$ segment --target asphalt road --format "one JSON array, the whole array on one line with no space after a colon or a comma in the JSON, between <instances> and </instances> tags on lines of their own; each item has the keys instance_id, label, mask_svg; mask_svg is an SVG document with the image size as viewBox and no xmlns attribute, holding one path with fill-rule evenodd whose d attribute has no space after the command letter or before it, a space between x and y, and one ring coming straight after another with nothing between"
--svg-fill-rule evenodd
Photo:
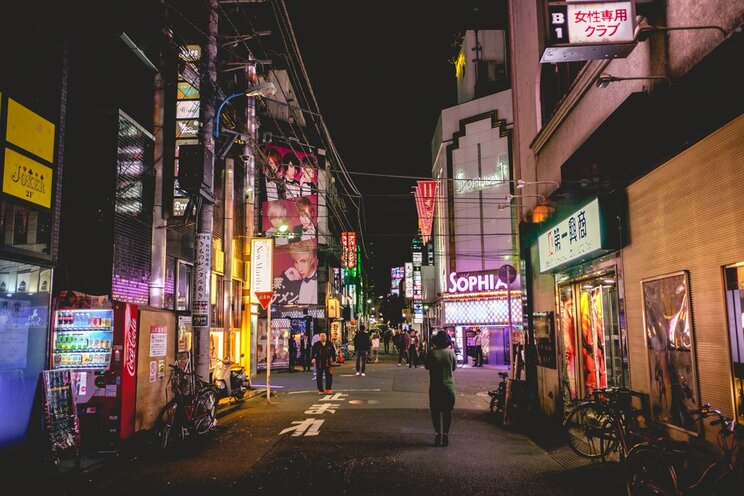
<instances>
[{"instance_id":1,"label":"asphalt road","mask_svg":"<svg viewBox=\"0 0 744 496\"><path fill-rule=\"evenodd\" d=\"M455 374L458 394L448 448L433 446L434 437L428 410L428 371L397 366L390 354L379 363L369 365L366 377L355 376L350 362L335 369L333 395L318 395L310 372L272 373L273 392L270 405L263 394L222 410L216 431L205 440L193 440L165 451L146 445L121 453L80 472L57 476L53 481L37 479L55 494L138 495L204 495L227 494L305 495L326 494L379 495L401 494L412 495L581 495L601 491L604 496L623 495L615 466L588 463L572 458L563 447L543 448L524 434L496 425L489 415L487 391L499 381L494 368L458 369ZM34 481L22 484L27 493ZM266 382L260 375L253 385Z\"/></svg>"}]
</instances>

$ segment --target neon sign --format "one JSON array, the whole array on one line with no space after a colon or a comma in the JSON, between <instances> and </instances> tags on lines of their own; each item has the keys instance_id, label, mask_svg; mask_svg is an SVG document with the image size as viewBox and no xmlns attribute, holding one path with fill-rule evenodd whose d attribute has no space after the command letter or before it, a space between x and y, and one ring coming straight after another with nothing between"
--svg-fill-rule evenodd
<instances>
[{"instance_id":1,"label":"neon sign","mask_svg":"<svg viewBox=\"0 0 744 496\"><path fill-rule=\"evenodd\" d=\"M492 174L488 174L477 178L466 178L464 170L459 170L455 175L454 182L455 192L458 194L463 194L488 188L492 188L503 184L509 181L508 162L508 158L507 154L501 154L495 170Z\"/></svg>"}]
</instances>

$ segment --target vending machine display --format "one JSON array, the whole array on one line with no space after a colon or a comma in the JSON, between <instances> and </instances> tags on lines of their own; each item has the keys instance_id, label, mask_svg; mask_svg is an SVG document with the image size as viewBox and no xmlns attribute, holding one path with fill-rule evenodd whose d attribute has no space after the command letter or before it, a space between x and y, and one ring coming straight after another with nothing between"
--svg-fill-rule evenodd
<instances>
[{"instance_id":1,"label":"vending machine display","mask_svg":"<svg viewBox=\"0 0 744 496\"><path fill-rule=\"evenodd\" d=\"M113 309L68 309L56 310L54 318L53 353L53 369L110 369L112 346L114 338L114 330Z\"/></svg>"}]
</instances>

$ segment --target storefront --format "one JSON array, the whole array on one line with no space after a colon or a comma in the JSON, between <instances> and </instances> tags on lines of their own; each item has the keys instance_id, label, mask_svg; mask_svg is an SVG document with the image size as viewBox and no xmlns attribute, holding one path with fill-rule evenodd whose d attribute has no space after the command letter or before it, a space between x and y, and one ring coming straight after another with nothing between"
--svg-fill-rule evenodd
<instances>
[{"instance_id":1,"label":"storefront","mask_svg":"<svg viewBox=\"0 0 744 496\"><path fill-rule=\"evenodd\" d=\"M622 260L616 250L619 241L613 234L619 231L611 227L617 225L613 207L615 200L595 198L574 211L539 236L538 243L540 273L552 275L555 293L555 301L558 389L560 401L564 406L585 397L597 388L628 385L628 358L626 336L624 326ZM540 362L551 362L542 358Z\"/></svg>"},{"instance_id":2,"label":"storefront","mask_svg":"<svg viewBox=\"0 0 744 496\"><path fill-rule=\"evenodd\" d=\"M452 272L448 279L447 293L443 295L437 306L441 311L440 324L449 331L454 339L458 360L473 364L468 358L475 355L476 339L479 333L482 348L484 364L507 367L514 363L513 355L520 352L519 344L523 345L522 304L522 296L519 276L513 266L505 264L496 269L484 271L460 273Z\"/></svg>"}]
</instances>

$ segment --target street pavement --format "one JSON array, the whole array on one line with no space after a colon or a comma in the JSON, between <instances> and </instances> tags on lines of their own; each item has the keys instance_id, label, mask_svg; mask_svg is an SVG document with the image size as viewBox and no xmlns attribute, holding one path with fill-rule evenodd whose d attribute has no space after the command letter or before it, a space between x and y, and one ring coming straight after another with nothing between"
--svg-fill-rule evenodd
<instances>
[{"instance_id":1,"label":"street pavement","mask_svg":"<svg viewBox=\"0 0 744 496\"><path fill-rule=\"evenodd\" d=\"M204 440L190 439L165 451L141 439L132 446L89 467L46 478L39 476L18 485L27 493L36 483L52 489L55 494L140 495L235 494L295 495L334 494L373 495L405 494L448 495L581 495L601 491L604 496L623 495L617 464L590 463L575 456L565 446L529 437L530 426L519 430L496 425L489 412L487 391L498 383L497 368L458 368L455 373L457 397L448 447L434 447L434 436L428 409L428 372L423 368L399 367L392 354L381 356L381 362L368 365L366 377L355 376L351 361L335 368L333 395L318 395L311 372L272 372L270 404L264 394L221 409L217 430ZM263 373L252 381L255 388L266 383Z\"/></svg>"}]
</instances>

